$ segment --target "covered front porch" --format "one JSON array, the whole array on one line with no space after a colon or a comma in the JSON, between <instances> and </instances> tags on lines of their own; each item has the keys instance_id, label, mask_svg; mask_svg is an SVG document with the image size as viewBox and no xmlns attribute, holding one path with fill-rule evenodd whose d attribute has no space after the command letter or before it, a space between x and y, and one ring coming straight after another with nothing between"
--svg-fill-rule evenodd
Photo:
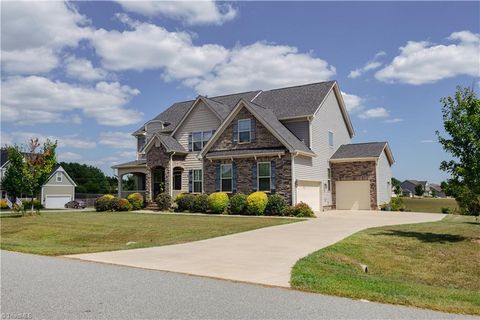
<instances>
[{"instance_id":1,"label":"covered front porch","mask_svg":"<svg viewBox=\"0 0 480 320\"><path fill-rule=\"evenodd\" d=\"M149 197L150 189L147 185L147 177L149 173L149 169L147 168L145 160L137 160L111 166L113 170L114 168L117 172L118 186L117 196L121 198L127 198L129 194L136 193L140 193L147 201L151 198ZM126 176L129 176L126 181L125 178Z\"/></svg>"}]
</instances>

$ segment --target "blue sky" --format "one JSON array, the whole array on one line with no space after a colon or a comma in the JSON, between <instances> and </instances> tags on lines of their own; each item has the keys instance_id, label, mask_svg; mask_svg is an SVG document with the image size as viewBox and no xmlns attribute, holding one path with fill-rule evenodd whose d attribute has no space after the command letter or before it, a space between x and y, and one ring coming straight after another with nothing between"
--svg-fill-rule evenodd
<instances>
[{"instance_id":1,"label":"blue sky","mask_svg":"<svg viewBox=\"0 0 480 320\"><path fill-rule=\"evenodd\" d=\"M441 160L448 158L436 141L435 131L442 128L439 98L454 93L456 85L473 86L478 92L480 72L480 2L219 2L205 1L200 2L59 2L25 3L2 2L2 54L1 143L23 143L29 136L49 137L59 139L59 159L92 164L112 175L111 164L132 160L135 156L134 140L129 134L174 102L194 98L199 94L213 95L256 89L265 89L335 79L340 83L356 132L355 142L389 140L397 162L392 173L400 179L412 178L440 182L448 176L438 169Z\"/></svg>"}]
</instances>

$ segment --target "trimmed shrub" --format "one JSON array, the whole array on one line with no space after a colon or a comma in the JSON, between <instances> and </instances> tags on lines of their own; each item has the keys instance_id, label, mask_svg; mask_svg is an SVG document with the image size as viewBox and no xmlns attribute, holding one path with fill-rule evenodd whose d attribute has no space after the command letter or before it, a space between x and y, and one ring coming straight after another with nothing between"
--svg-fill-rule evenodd
<instances>
[{"instance_id":1,"label":"trimmed shrub","mask_svg":"<svg viewBox=\"0 0 480 320\"><path fill-rule=\"evenodd\" d=\"M114 198L110 200L110 210L108 211L121 211L119 210L120 206L120 198L114 197Z\"/></svg>"},{"instance_id":2,"label":"trimmed shrub","mask_svg":"<svg viewBox=\"0 0 480 320\"><path fill-rule=\"evenodd\" d=\"M192 208L194 212L206 213L208 209L208 196L205 194L198 194L200 195L196 195L193 201L193 206Z\"/></svg>"},{"instance_id":3,"label":"trimmed shrub","mask_svg":"<svg viewBox=\"0 0 480 320\"><path fill-rule=\"evenodd\" d=\"M124 198L119 198L117 202L117 211L128 211L132 210L132 205L128 200Z\"/></svg>"},{"instance_id":4,"label":"trimmed shrub","mask_svg":"<svg viewBox=\"0 0 480 320\"><path fill-rule=\"evenodd\" d=\"M241 193L235 193L230 199L229 213L232 214L243 214L245 211L246 201L247 197L245 194Z\"/></svg>"},{"instance_id":5,"label":"trimmed shrub","mask_svg":"<svg viewBox=\"0 0 480 320\"><path fill-rule=\"evenodd\" d=\"M8 207L6 199L1 199L0 202L0 209L7 209L10 207Z\"/></svg>"},{"instance_id":6,"label":"trimmed shrub","mask_svg":"<svg viewBox=\"0 0 480 320\"><path fill-rule=\"evenodd\" d=\"M160 193L156 198L155 200L160 210L167 210L171 208L172 202L171 196L167 193L163 192L165 193Z\"/></svg>"},{"instance_id":7,"label":"trimmed shrub","mask_svg":"<svg viewBox=\"0 0 480 320\"><path fill-rule=\"evenodd\" d=\"M246 202L246 210L247 214L254 215L263 215L265 211L268 201L268 197L266 193L258 191L251 194L247 197Z\"/></svg>"},{"instance_id":8,"label":"trimmed shrub","mask_svg":"<svg viewBox=\"0 0 480 320\"><path fill-rule=\"evenodd\" d=\"M451 211L449 207L441 207L441 213L448 214L450 214L450 210Z\"/></svg>"},{"instance_id":9,"label":"trimmed shrub","mask_svg":"<svg viewBox=\"0 0 480 320\"><path fill-rule=\"evenodd\" d=\"M132 210L138 210L143 208L144 202L144 197L139 193L132 193L127 196L127 199L132 206Z\"/></svg>"},{"instance_id":10,"label":"trimmed shrub","mask_svg":"<svg viewBox=\"0 0 480 320\"><path fill-rule=\"evenodd\" d=\"M180 194L176 197L175 202L177 205L176 212L192 211L193 208L194 194L183 193L181 194Z\"/></svg>"},{"instance_id":11,"label":"trimmed shrub","mask_svg":"<svg viewBox=\"0 0 480 320\"><path fill-rule=\"evenodd\" d=\"M224 212L227 208L229 204L229 199L227 193L223 192L217 192L210 194L208 197L208 207L211 212L216 214L220 214Z\"/></svg>"},{"instance_id":12,"label":"trimmed shrub","mask_svg":"<svg viewBox=\"0 0 480 320\"><path fill-rule=\"evenodd\" d=\"M314 213L312 209L311 209L309 205L303 202L301 202L293 206L289 206L284 209L283 214L283 215L287 216L304 217L314 217Z\"/></svg>"},{"instance_id":13,"label":"trimmed shrub","mask_svg":"<svg viewBox=\"0 0 480 320\"><path fill-rule=\"evenodd\" d=\"M392 211L403 211L405 208L405 206L402 198L400 197L392 197L390 203L390 207Z\"/></svg>"},{"instance_id":14,"label":"trimmed shrub","mask_svg":"<svg viewBox=\"0 0 480 320\"><path fill-rule=\"evenodd\" d=\"M269 196L268 195L268 200L267 205L265 211L265 215L282 215L284 210L288 205L287 201L286 200L282 195L277 194L273 194Z\"/></svg>"},{"instance_id":15,"label":"trimmed shrub","mask_svg":"<svg viewBox=\"0 0 480 320\"><path fill-rule=\"evenodd\" d=\"M116 198L113 195L107 194L96 199L94 206L97 212L110 211L112 210L112 200Z\"/></svg>"},{"instance_id":16,"label":"trimmed shrub","mask_svg":"<svg viewBox=\"0 0 480 320\"><path fill-rule=\"evenodd\" d=\"M33 205L34 209L38 211L39 210L44 208L40 201L41 200L34 199L32 200L22 200L22 203L25 210L27 210L31 208L33 202Z\"/></svg>"}]
</instances>

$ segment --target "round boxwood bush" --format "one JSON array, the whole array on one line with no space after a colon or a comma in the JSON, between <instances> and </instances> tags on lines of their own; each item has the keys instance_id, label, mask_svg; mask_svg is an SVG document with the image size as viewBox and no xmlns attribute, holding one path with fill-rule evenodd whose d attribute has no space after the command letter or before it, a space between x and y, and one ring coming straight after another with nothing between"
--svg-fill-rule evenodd
<instances>
[{"instance_id":1,"label":"round boxwood bush","mask_svg":"<svg viewBox=\"0 0 480 320\"><path fill-rule=\"evenodd\" d=\"M171 206L172 205L172 201L171 196L167 193L163 192L158 195L155 200L160 210L168 210Z\"/></svg>"},{"instance_id":2,"label":"round boxwood bush","mask_svg":"<svg viewBox=\"0 0 480 320\"><path fill-rule=\"evenodd\" d=\"M290 206L284 209L283 214L283 215L287 216L304 217L314 217L314 213L312 209L311 209L309 205L303 202L300 202L294 206Z\"/></svg>"},{"instance_id":3,"label":"round boxwood bush","mask_svg":"<svg viewBox=\"0 0 480 320\"><path fill-rule=\"evenodd\" d=\"M128 211L132 210L132 206L130 202L127 199L123 198L119 198L117 202L117 211Z\"/></svg>"},{"instance_id":4,"label":"round boxwood bush","mask_svg":"<svg viewBox=\"0 0 480 320\"><path fill-rule=\"evenodd\" d=\"M229 204L229 199L227 193L223 192L217 192L210 194L208 197L208 207L211 212L216 214L220 214L223 213L228 206Z\"/></svg>"},{"instance_id":5,"label":"round boxwood bush","mask_svg":"<svg viewBox=\"0 0 480 320\"><path fill-rule=\"evenodd\" d=\"M181 194L180 194L176 197L175 202L177 205L176 212L192 211L193 207L193 202L195 197L193 194L183 193Z\"/></svg>"},{"instance_id":6,"label":"round boxwood bush","mask_svg":"<svg viewBox=\"0 0 480 320\"><path fill-rule=\"evenodd\" d=\"M254 192L247 197L246 204L246 212L251 215L263 215L265 211L268 202L268 198L266 193L262 192Z\"/></svg>"},{"instance_id":7,"label":"round boxwood bush","mask_svg":"<svg viewBox=\"0 0 480 320\"><path fill-rule=\"evenodd\" d=\"M205 194L198 194L200 195L196 195L193 201L193 206L192 208L194 212L206 213L208 209L208 196Z\"/></svg>"},{"instance_id":8,"label":"round boxwood bush","mask_svg":"<svg viewBox=\"0 0 480 320\"><path fill-rule=\"evenodd\" d=\"M112 209L112 200L116 198L113 195L107 194L96 199L95 203L94 205L97 212L107 211L111 211Z\"/></svg>"},{"instance_id":9,"label":"round boxwood bush","mask_svg":"<svg viewBox=\"0 0 480 320\"><path fill-rule=\"evenodd\" d=\"M273 194L269 196L268 195L268 200L267 205L265 211L265 215L282 215L284 210L288 205L287 201L286 200L282 195L277 194Z\"/></svg>"},{"instance_id":10,"label":"round boxwood bush","mask_svg":"<svg viewBox=\"0 0 480 320\"><path fill-rule=\"evenodd\" d=\"M242 214L245 212L245 208L247 196L245 194L241 193L235 193L230 199L230 204L229 213L232 214Z\"/></svg>"},{"instance_id":11,"label":"round boxwood bush","mask_svg":"<svg viewBox=\"0 0 480 320\"><path fill-rule=\"evenodd\" d=\"M127 197L127 199L130 203L132 206L132 210L138 210L143 208L144 202L144 198L141 194L136 192L136 193L129 194Z\"/></svg>"}]
</instances>

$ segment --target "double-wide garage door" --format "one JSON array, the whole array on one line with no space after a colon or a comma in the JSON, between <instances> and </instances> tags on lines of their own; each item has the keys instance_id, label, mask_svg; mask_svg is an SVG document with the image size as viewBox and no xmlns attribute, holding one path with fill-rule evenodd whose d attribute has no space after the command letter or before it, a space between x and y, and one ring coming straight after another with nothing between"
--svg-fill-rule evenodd
<instances>
[{"instance_id":1,"label":"double-wide garage door","mask_svg":"<svg viewBox=\"0 0 480 320\"><path fill-rule=\"evenodd\" d=\"M370 210L370 182L367 180L363 180L359 181L335 181L336 193L336 208L343 210Z\"/></svg>"},{"instance_id":2,"label":"double-wide garage door","mask_svg":"<svg viewBox=\"0 0 480 320\"><path fill-rule=\"evenodd\" d=\"M64 206L67 202L71 201L71 196L69 195L57 195L53 196L47 195L45 199L45 208L56 209L64 208Z\"/></svg>"},{"instance_id":3,"label":"double-wide garage door","mask_svg":"<svg viewBox=\"0 0 480 320\"><path fill-rule=\"evenodd\" d=\"M321 211L321 183L317 181L297 181L297 203L302 202L306 203L311 207L314 212L317 212Z\"/></svg>"}]
</instances>

